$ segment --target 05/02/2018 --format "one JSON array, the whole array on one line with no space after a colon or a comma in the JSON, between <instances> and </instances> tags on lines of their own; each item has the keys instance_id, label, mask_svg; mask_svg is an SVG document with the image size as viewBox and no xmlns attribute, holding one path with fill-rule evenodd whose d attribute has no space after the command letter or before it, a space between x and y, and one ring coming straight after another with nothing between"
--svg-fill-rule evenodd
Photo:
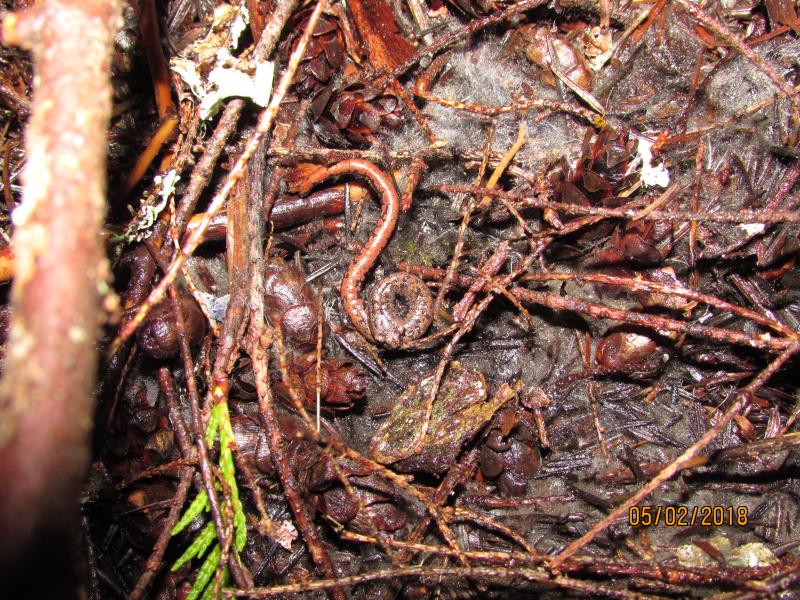
<instances>
[{"instance_id":1,"label":"05/02/2018","mask_svg":"<svg viewBox=\"0 0 800 600\"><path fill-rule=\"evenodd\" d=\"M654 526L683 527L699 526L704 527L735 526L746 526L748 522L748 508L744 506L716 506L708 505L689 507L685 506L661 505L646 505L630 507L628 515L628 521L630 526Z\"/></svg>"}]
</instances>

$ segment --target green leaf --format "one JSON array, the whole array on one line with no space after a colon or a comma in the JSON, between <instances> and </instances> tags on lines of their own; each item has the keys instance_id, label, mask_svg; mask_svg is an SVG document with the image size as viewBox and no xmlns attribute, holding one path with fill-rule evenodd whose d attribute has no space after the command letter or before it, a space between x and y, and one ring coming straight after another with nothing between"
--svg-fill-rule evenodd
<instances>
[{"instance_id":1,"label":"green leaf","mask_svg":"<svg viewBox=\"0 0 800 600\"><path fill-rule=\"evenodd\" d=\"M207 587L205 592L201 600L212 600L214 596L214 591L215 587L213 583L210 583ZM225 587L229 580L230 576L230 572L228 566L224 570L222 578L221 587Z\"/></svg>"},{"instance_id":2,"label":"green leaf","mask_svg":"<svg viewBox=\"0 0 800 600\"><path fill-rule=\"evenodd\" d=\"M174 527L171 533L172 537L178 534L184 529L205 510L209 509L208 498L206 492L200 492L195 498L185 512L183 516L180 520Z\"/></svg>"},{"instance_id":3,"label":"green leaf","mask_svg":"<svg viewBox=\"0 0 800 600\"><path fill-rule=\"evenodd\" d=\"M229 488L233 507L234 519L234 545L238 552L242 551L246 542L247 531L246 526L246 518L240 498L235 476L235 469L231 444L235 443L235 438L227 409L224 403L220 403L221 408L220 429L220 440L221 444L220 457L220 471L225 482Z\"/></svg>"},{"instance_id":4,"label":"green leaf","mask_svg":"<svg viewBox=\"0 0 800 600\"><path fill-rule=\"evenodd\" d=\"M172 571L176 571L184 564L196 556L202 556L214 540L216 533L213 521L208 523L183 554L176 560L171 569Z\"/></svg>"},{"instance_id":5,"label":"green leaf","mask_svg":"<svg viewBox=\"0 0 800 600\"><path fill-rule=\"evenodd\" d=\"M226 402L221 402L212 407L205 433L205 438L209 448L213 447L218 438L220 442L219 467L220 476L230 491L230 500L233 510L234 546L238 554L245 548L247 533L247 521L240 498L235 476L235 465L231 446L236 443ZM211 600L214 594L214 586L209 584L216 569L220 567L221 548L217 543L208 555L199 569L187 600L196 600L202 595L203 600ZM209 522L173 566L171 570L176 570L193 558L202 556L215 539L216 532L213 522ZM208 494L200 493L193 501L186 511L178 524L173 528L172 535L178 534L205 510L209 508ZM229 572L226 567L223 574L223 585L228 581ZM218 490L221 486L218 482L215 486Z\"/></svg>"},{"instance_id":6,"label":"green leaf","mask_svg":"<svg viewBox=\"0 0 800 600\"><path fill-rule=\"evenodd\" d=\"M186 600L196 600L203 592L210 581L220 563L221 551L219 544L216 544L203 563L199 570L196 578Z\"/></svg>"},{"instance_id":7,"label":"green leaf","mask_svg":"<svg viewBox=\"0 0 800 600\"><path fill-rule=\"evenodd\" d=\"M241 552L246 544L247 530L246 517L242 507L241 503L238 503L238 507L235 506L234 517L234 544L237 552Z\"/></svg>"},{"instance_id":8,"label":"green leaf","mask_svg":"<svg viewBox=\"0 0 800 600\"><path fill-rule=\"evenodd\" d=\"M232 454L229 447L221 453L220 467L220 471L225 481L229 488L233 510L234 524L234 544L239 553L243 549L246 542L246 517L240 500L234 472Z\"/></svg>"},{"instance_id":9,"label":"green leaf","mask_svg":"<svg viewBox=\"0 0 800 600\"><path fill-rule=\"evenodd\" d=\"M205 436L207 445L209 449L213 448L215 440L218 436L221 416L221 411L217 408L225 403L221 403L214 406L211 411L209 417L209 421L206 428Z\"/></svg>"}]
</instances>

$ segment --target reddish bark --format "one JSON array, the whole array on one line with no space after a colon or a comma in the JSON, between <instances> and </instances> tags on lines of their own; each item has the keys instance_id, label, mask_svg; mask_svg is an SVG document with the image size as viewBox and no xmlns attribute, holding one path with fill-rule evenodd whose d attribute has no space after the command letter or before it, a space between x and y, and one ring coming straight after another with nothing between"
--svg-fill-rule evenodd
<instances>
[{"instance_id":1,"label":"reddish bark","mask_svg":"<svg viewBox=\"0 0 800 600\"><path fill-rule=\"evenodd\" d=\"M370 62L376 69L391 70L416 55L415 48L404 38L395 22L391 7L381 0L358 0L348 3L348 9L365 44Z\"/></svg>"},{"instance_id":2,"label":"reddish bark","mask_svg":"<svg viewBox=\"0 0 800 600\"><path fill-rule=\"evenodd\" d=\"M6 368L0 391L0 481L4 482L0 503L0 560L6 567L15 563L29 568L48 564L51 557L64 566L71 557L77 514L79 486L89 460L89 439L94 403L92 395L97 365L96 341L103 318L99 299L108 270L99 233L105 211L106 135L111 111L110 60L114 33L121 9L119 0L48 0L25 12L6 14L2 24L3 42L31 49L35 64L36 84L26 142L27 158L23 202L13 215L16 264L12 296L13 313Z\"/></svg>"}]
</instances>

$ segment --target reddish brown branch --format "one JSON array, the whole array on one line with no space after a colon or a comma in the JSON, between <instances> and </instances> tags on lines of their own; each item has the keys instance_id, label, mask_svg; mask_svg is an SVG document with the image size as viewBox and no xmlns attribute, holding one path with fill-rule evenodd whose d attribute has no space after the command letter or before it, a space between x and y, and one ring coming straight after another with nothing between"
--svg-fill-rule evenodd
<instances>
[{"instance_id":1,"label":"reddish brown branch","mask_svg":"<svg viewBox=\"0 0 800 600\"><path fill-rule=\"evenodd\" d=\"M180 471L180 480L168 514L164 521L161 532L145 564L145 570L139 578L134 589L129 596L129 600L137 600L143 596L153 578L162 567L163 559L172 536L171 531L179 519L183 505L187 497L189 489L192 483L193 469L186 467Z\"/></svg>"},{"instance_id":2,"label":"reddish brown branch","mask_svg":"<svg viewBox=\"0 0 800 600\"><path fill-rule=\"evenodd\" d=\"M97 363L95 344L103 317L100 308L100 293L108 271L99 234L105 210L105 162L108 124L111 112L110 60L114 32L119 21L120 3L115 0L48 0L28 11L4 16L3 41L31 48L37 73L32 114L26 141L27 158L23 203L15 214L16 277L12 291L13 314L7 364L0 394L0 476L5 483L0 513L0 526L4 532L0 546L0 559L22 559L35 541L67 561L70 553L46 538L53 533L59 540L72 535L80 481L88 461L88 439L94 405L92 397Z\"/></svg>"},{"instance_id":3,"label":"reddish brown branch","mask_svg":"<svg viewBox=\"0 0 800 600\"><path fill-rule=\"evenodd\" d=\"M658 330L672 331L689 334L695 337L708 339L723 343L735 344L773 351L782 351L793 346L797 342L786 338L775 338L765 335L753 337L741 332L680 321L660 316L623 310L599 304L572 298L565 298L543 292L514 287L509 291L522 301L543 305L554 310L566 310L578 312L597 318L602 318L647 327Z\"/></svg>"},{"instance_id":4,"label":"reddish brown branch","mask_svg":"<svg viewBox=\"0 0 800 600\"><path fill-rule=\"evenodd\" d=\"M246 222L243 226L244 234L249 242L248 255L250 266L250 308L248 333L244 341L244 346L252 361L261 418L266 429L268 446L285 495L313 561L322 576L329 578L335 576L334 566L320 539L316 528L300 494L298 482L290 467L283 437L273 403L269 371L269 349L272 342L270 331L267 327L264 286L264 249L262 233L256 221L262 213L262 204L258 196L260 191L251 186ZM266 146L256 146L252 168L259 181L263 181L263 174ZM334 600L344 600L346 596L343 589L335 586L330 593Z\"/></svg>"},{"instance_id":5,"label":"reddish brown branch","mask_svg":"<svg viewBox=\"0 0 800 600\"><path fill-rule=\"evenodd\" d=\"M543 569L516 567L434 567L426 565L387 569L355 575L300 583L256 588L249 590L237 590L225 591L225 597L265 598L334 588L336 586L351 586L372 581L430 577L453 578L460 583L467 577L487 581L495 581L500 584L511 585L514 577L532 582L538 582L564 589L575 590L589 596L606 596L611 598L638 599L646 598L642 594L574 579L563 576L552 576Z\"/></svg>"},{"instance_id":6,"label":"reddish brown branch","mask_svg":"<svg viewBox=\"0 0 800 600\"><path fill-rule=\"evenodd\" d=\"M269 339L265 326L260 323L251 326L251 338L248 344L248 350L253 363L261 417L267 430L267 438L271 454L288 502L314 562L322 575L328 578L334 577L334 567L322 544L314 524L299 493L299 485L289 465L284 441L279 427L277 415L274 410L267 366ZM335 585L330 592L334 600L343 600L346 596L341 588Z\"/></svg>"},{"instance_id":7,"label":"reddish brown branch","mask_svg":"<svg viewBox=\"0 0 800 600\"><path fill-rule=\"evenodd\" d=\"M516 202L516 209L531 208L551 209L571 215L591 215L610 218L631 220L637 218L638 209L610 208L598 206L588 206L552 201L537 197L522 197L505 191L481 187L445 184L432 188L445 193L462 194L478 194L502 198ZM741 210L733 212L720 211L711 213L702 211L653 211L647 215L650 220L683 223L691 221L717 223L753 223L778 224L786 222L795 223L800 222L800 211L790 210L765 212L760 210ZM798 198L793 195L792 203Z\"/></svg>"}]
</instances>

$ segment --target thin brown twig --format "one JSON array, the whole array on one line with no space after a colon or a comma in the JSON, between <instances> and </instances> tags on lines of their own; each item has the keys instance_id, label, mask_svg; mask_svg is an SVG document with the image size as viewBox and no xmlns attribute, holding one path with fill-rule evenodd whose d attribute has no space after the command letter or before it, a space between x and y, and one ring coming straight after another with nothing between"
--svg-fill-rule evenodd
<instances>
[{"instance_id":1,"label":"thin brown twig","mask_svg":"<svg viewBox=\"0 0 800 600\"><path fill-rule=\"evenodd\" d=\"M203 239L204 234L214 216L222 206L233 188L244 174L247 163L266 134L270 131L281 102L288 92L312 34L322 12L327 5L327 0L319 0L310 16L302 34L268 106L261 114L255 131L248 140L243 152L230 172L223 186L215 195L203 217L181 248L181 252L175 258L159 283L152 291L135 315L120 331L111 348L111 355L133 334L153 306L163 298L167 289L176 278L188 257L192 255Z\"/></svg>"},{"instance_id":2,"label":"thin brown twig","mask_svg":"<svg viewBox=\"0 0 800 600\"><path fill-rule=\"evenodd\" d=\"M593 206L583 206L552 201L536 197L522 196L499 190L492 190L481 187L445 184L431 188L446 193L462 194L466 193L502 197L518 203L517 208L547 208L575 215L589 215L629 220L635 218L638 211L631 209L617 209ZM774 211L769 213L759 210L741 210L734 212L721 211L716 213L688 211L682 213L655 211L649 215L650 220L677 223L685 223L693 220L712 223L762 223L767 224L800 223L800 211Z\"/></svg>"},{"instance_id":3,"label":"thin brown twig","mask_svg":"<svg viewBox=\"0 0 800 600\"><path fill-rule=\"evenodd\" d=\"M471 478L478 465L480 454L478 450L473 449L462 456L458 463L449 469L445 477L431 497L430 504L437 509L442 506L458 485ZM431 522L432 517L430 512L422 516L414 529L408 536L406 541L412 544L422 540ZM405 548L398 556L398 564L406 564L411 558L414 553L408 552L409 548Z\"/></svg>"},{"instance_id":4,"label":"thin brown twig","mask_svg":"<svg viewBox=\"0 0 800 600\"><path fill-rule=\"evenodd\" d=\"M508 258L511 246L509 242L505 241L500 244L492 255L482 264L476 277L462 297L460 301L454 306L452 311L454 319L458 322L463 320L473 303L477 293L482 290L504 265ZM444 286L444 281L439 285Z\"/></svg>"},{"instance_id":5,"label":"thin brown twig","mask_svg":"<svg viewBox=\"0 0 800 600\"><path fill-rule=\"evenodd\" d=\"M128 598L130 600L137 600L143 596L151 582L162 566L162 562L169 542L172 536L172 529L178 521L183 505L186 500L193 476L193 469L188 467L181 470L179 483L172 501L172 505L169 512L162 522L162 529L145 564L145 569L140 576Z\"/></svg>"},{"instance_id":6,"label":"thin brown twig","mask_svg":"<svg viewBox=\"0 0 800 600\"><path fill-rule=\"evenodd\" d=\"M707 294L679 286L649 280L639 277L623 277L601 273L584 275L555 272L527 274L521 277L521 281L571 281L593 283L624 288L635 292L644 291L673 295L702 303L720 310L727 311L771 329L780 334L795 339L800 337L799 333L779 322L760 313Z\"/></svg>"},{"instance_id":7,"label":"thin brown twig","mask_svg":"<svg viewBox=\"0 0 800 600\"><path fill-rule=\"evenodd\" d=\"M451 281L459 262L464 243L466 232L468 227L472 212L477 201L477 196L471 195L466 207L463 211L461 224L460 224L456 241L450 262L435 299L432 311L435 317L438 314L445 296L450 286ZM480 185L488 162L488 157L490 153L495 128L492 124L488 130L486 136L486 141L484 147L483 159L475 180L476 185Z\"/></svg>"},{"instance_id":8,"label":"thin brown twig","mask_svg":"<svg viewBox=\"0 0 800 600\"><path fill-rule=\"evenodd\" d=\"M183 467L196 465L196 460L192 459L176 459L166 463L147 468L111 486L110 489L117 490L122 490L144 479L152 478L161 475L168 475L173 476L181 471Z\"/></svg>"},{"instance_id":9,"label":"thin brown twig","mask_svg":"<svg viewBox=\"0 0 800 600\"><path fill-rule=\"evenodd\" d=\"M695 180L692 201L692 210L697 213L700 208L700 199L702 184L703 161L705 150L705 144L701 141L698 145L695 155ZM697 236L698 222L693 219L690 224L687 262L692 272L692 283L693 287L697 288L699 283L699 274L696 268L697 246Z\"/></svg>"},{"instance_id":10,"label":"thin brown twig","mask_svg":"<svg viewBox=\"0 0 800 600\"><path fill-rule=\"evenodd\" d=\"M227 334L224 343L219 344L215 361L212 379L216 382L227 380L233 365L240 338L245 334L249 316L246 312L246 300L251 295L264 296L261 276L253 277L253 273L262 269L263 258L260 246L262 241L264 184L266 167L266 144L261 144L254 154L247 171L246 182L246 193L237 198L237 203L229 202L229 214L241 221L235 230L228 230L229 243L230 266L229 271L238 275L225 320ZM271 520L266 511L261 491L248 463L236 447L234 457L247 483L259 514L259 531L276 540L281 536L280 527ZM232 209L234 205L246 201L243 217L237 217L238 211ZM276 181L279 175L275 169L272 181Z\"/></svg>"},{"instance_id":11,"label":"thin brown twig","mask_svg":"<svg viewBox=\"0 0 800 600\"><path fill-rule=\"evenodd\" d=\"M268 370L268 350L272 343L265 324L256 324L251 321L251 331L246 346L252 360L261 416L267 431L267 438L271 454L282 485L285 497L291 508L300 531L305 541L314 563L324 577L331 578L335 576L333 565L319 538L316 528L299 493L299 485L289 465L282 433L273 403ZM346 596L341 586L332 586L332 596L338 600L344 600Z\"/></svg>"},{"instance_id":12,"label":"thin brown twig","mask_svg":"<svg viewBox=\"0 0 800 600\"><path fill-rule=\"evenodd\" d=\"M534 556L539 554L529 542L519 533L487 515L479 513L461 506L456 506L445 511L445 517L448 522L454 522L465 521L496 532L510 540L525 550L529 555Z\"/></svg>"},{"instance_id":13,"label":"thin brown twig","mask_svg":"<svg viewBox=\"0 0 800 600\"><path fill-rule=\"evenodd\" d=\"M598 440L598 444L606 463L609 464L609 453L606 438L604 434L605 429L602 425L598 408L596 389L595 383L591 378L587 378L587 392L594 425ZM583 363L584 371L591 370L591 336L587 331L582 337L581 332L576 330L575 335L578 345L579 353ZM580 343L583 336L584 343Z\"/></svg>"},{"instance_id":14,"label":"thin brown twig","mask_svg":"<svg viewBox=\"0 0 800 600\"><path fill-rule=\"evenodd\" d=\"M227 494L224 504L220 503L216 493L215 482L219 480L214 475L208 455L208 449L205 437L205 429L199 403L199 395L194 374L194 365L185 328L185 322L176 291L170 286L169 293L171 306L176 325L177 337L179 342L192 418L192 432L197 448L197 456L205 490L209 500L209 506L219 542L222 548L230 547L232 532L232 515L230 520L225 519L221 507L232 505L229 495L230 491L223 486L223 495ZM234 579L240 588L244 588L252 584L252 578L249 572L235 554L228 557L228 563Z\"/></svg>"},{"instance_id":15,"label":"thin brown twig","mask_svg":"<svg viewBox=\"0 0 800 600\"><path fill-rule=\"evenodd\" d=\"M562 566L562 572L574 572L591 573L597 575L630 576L659 581L665 578L684 585L709 585L745 583L754 582L780 575L786 569L794 569L800 567L800 562L794 561L784 567L779 563L767 568L761 567L732 568L708 567L687 567L659 565L648 562L619 561L606 556L600 557L589 557L570 558ZM526 565L530 566L539 565L548 558L538 553L532 554L516 551L496 551L462 550L463 554L476 562L496 566ZM449 556L456 555L455 551L447 547L399 540L389 540L388 543L411 553L418 552ZM369 536L346 530L341 533L345 540L367 543L376 543Z\"/></svg>"},{"instance_id":16,"label":"thin brown twig","mask_svg":"<svg viewBox=\"0 0 800 600\"><path fill-rule=\"evenodd\" d=\"M635 506L696 458L725 428L728 424L750 401L755 393L790 359L800 351L800 343L794 342L769 364L757 377L738 393L733 403L718 419L706 433L636 493L597 523L585 534L571 543L550 561L550 568L557 571L564 562L592 541L598 535L618 519L627 514L629 509Z\"/></svg>"},{"instance_id":17,"label":"thin brown twig","mask_svg":"<svg viewBox=\"0 0 800 600\"><path fill-rule=\"evenodd\" d=\"M178 232L182 234L185 225L195 208L203 191L207 188L218 160L229 138L234 132L245 104L243 99L233 99L228 103L223 111L211 136L205 144L204 152L192 170L188 185L178 202L175 219Z\"/></svg>"},{"instance_id":18,"label":"thin brown twig","mask_svg":"<svg viewBox=\"0 0 800 600\"><path fill-rule=\"evenodd\" d=\"M178 395L174 379L170 371L166 367L162 367L157 374L160 390L165 400L171 425L182 454L185 460L196 460L196 451L191 441L191 437L187 429L182 413Z\"/></svg>"},{"instance_id":19,"label":"thin brown twig","mask_svg":"<svg viewBox=\"0 0 800 600\"><path fill-rule=\"evenodd\" d=\"M673 331L711 340L778 352L782 351L792 346L797 338L797 333L785 338L774 338L767 334L752 336L736 331L690 323L656 315L619 309L600 304L520 287L513 287L508 290L520 301L543 305L555 310L566 310L583 313L596 318L603 318L657 330ZM443 270L405 264L401 264L403 269L428 277L432 276L440 277ZM738 307L736 312L765 323L765 318L757 313ZM570 279L602 280L597 276L578 276L570 274L556 274L556 280L560 275ZM458 285L469 286L474 279L460 275L453 278ZM687 290L680 290L680 295L701 297L701 294ZM783 327L783 325L770 320L769 325ZM656 289L656 282L648 282L648 286L653 284L651 289ZM485 290L493 289L493 281ZM550 274L541 274L540 277L545 278ZM723 305L721 300L717 300L717 305ZM528 278L537 277L528 275Z\"/></svg>"},{"instance_id":20,"label":"thin brown twig","mask_svg":"<svg viewBox=\"0 0 800 600\"><path fill-rule=\"evenodd\" d=\"M555 310L566 310L583 313L596 318L602 318L647 327L654 330L664 330L688 334L700 338L778 352L786 350L796 344L796 338L773 338L767 334L760 336L754 336L736 331L680 321L666 317L617 309L604 305L572 298L568 298L518 287L514 287L509 290L522 301L543 305Z\"/></svg>"},{"instance_id":21,"label":"thin brown twig","mask_svg":"<svg viewBox=\"0 0 800 600\"><path fill-rule=\"evenodd\" d=\"M440 38L397 67L391 72L391 76L398 78L418 62L425 57L438 53L459 40L467 37L482 29L489 27L521 12L546 4L546 0L521 0L503 10L483 18L472 20L462 28Z\"/></svg>"},{"instance_id":22,"label":"thin brown twig","mask_svg":"<svg viewBox=\"0 0 800 600\"><path fill-rule=\"evenodd\" d=\"M286 359L287 353L283 344L283 335L280 325L274 329L276 355L283 383L287 387L293 406L304 422L311 436L323 452L334 470L349 499L357 505L359 511L363 511L369 518L367 525L371 533L381 544L383 549L394 563L394 553L390 547L381 542L387 538L378 528L378 519L371 506L365 506L354 489L349 479L331 451L328 444L323 443L323 436L320 432L320 428L313 423L304 407L298 391L292 384Z\"/></svg>"},{"instance_id":23,"label":"thin brown twig","mask_svg":"<svg viewBox=\"0 0 800 600\"><path fill-rule=\"evenodd\" d=\"M725 24L690 0L675 0L691 17L734 48L763 73L791 100L796 116L800 111L800 102L792 85L784 78L760 55L753 50L740 36L729 30Z\"/></svg>"},{"instance_id":24,"label":"thin brown twig","mask_svg":"<svg viewBox=\"0 0 800 600\"><path fill-rule=\"evenodd\" d=\"M248 229L249 242L248 257L251 263L250 310L248 330L243 344L251 358L261 418L266 429L268 446L286 498L315 566L323 576L330 578L335 576L333 564L319 537L316 527L311 518L300 494L299 485L289 463L283 436L273 400L269 369L269 351L273 343L272 332L267 326L267 316L264 304L264 248L261 228L256 226ZM262 203L253 195L247 213L252 216L262 214ZM332 589L332 596L337 600L344 600L346 596L344 590L337 586ZM316 6L315 13L318 20L324 0ZM262 159L264 150L257 147L254 151ZM315 19L311 26L305 33L309 33L317 23ZM257 161L259 168L263 168L263 161Z\"/></svg>"},{"instance_id":25,"label":"thin brown twig","mask_svg":"<svg viewBox=\"0 0 800 600\"><path fill-rule=\"evenodd\" d=\"M529 273L521 276L519 280L524 282L569 281L584 283L592 283L623 288L633 291L648 291L678 296L702 303L720 310L726 311L769 328L791 339L799 338L800 334L782 323L757 312L710 295L683 287L637 277L623 277L601 273L585 275L550 271L551 272ZM406 263L399 263L398 268L416 273L425 278L441 278L445 270ZM475 284L478 279L467 275L455 274L453 280L456 285L467 288ZM484 284L483 289L488 289ZM514 288L515 292L520 288Z\"/></svg>"},{"instance_id":26,"label":"thin brown twig","mask_svg":"<svg viewBox=\"0 0 800 600\"><path fill-rule=\"evenodd\" d=\"M560 112L577 117L595 127L600 127L605 123L604 119L597 113L585 108L557 101L542 99L518 100L509 105L497 106L487 106L475 103L444 98L431 93L418 91L417 95L422 98L448 108L454 109L487 117L495 117L505 114L517 114L532 110L544 111L547 115L553 112Z\"/></svg>"},{"instance_id":27,"label":"thin brown twig","mask_svg":"<svg viewBox=\"0 0 800 600\"><path fill-rule=\"evenodd\" d=\"M351 586L379 580L403 578L437 577L446 578L470 578L491 581L501 584L511 585L511 580L518 578L564 589L580 591L596 596L601 595L611 598L620 598L628 600L643 600L648 597L637 593L569 578L561 575L554 576L544 569L513 567L432 567L428 565L412 566L375 571L358 575L341 577L333 579L244 590L226 590L222 592L228 597L241 597L264 598L292 593L301 593L329 589L341 586Z\"/></svg>"}]
</instances>

